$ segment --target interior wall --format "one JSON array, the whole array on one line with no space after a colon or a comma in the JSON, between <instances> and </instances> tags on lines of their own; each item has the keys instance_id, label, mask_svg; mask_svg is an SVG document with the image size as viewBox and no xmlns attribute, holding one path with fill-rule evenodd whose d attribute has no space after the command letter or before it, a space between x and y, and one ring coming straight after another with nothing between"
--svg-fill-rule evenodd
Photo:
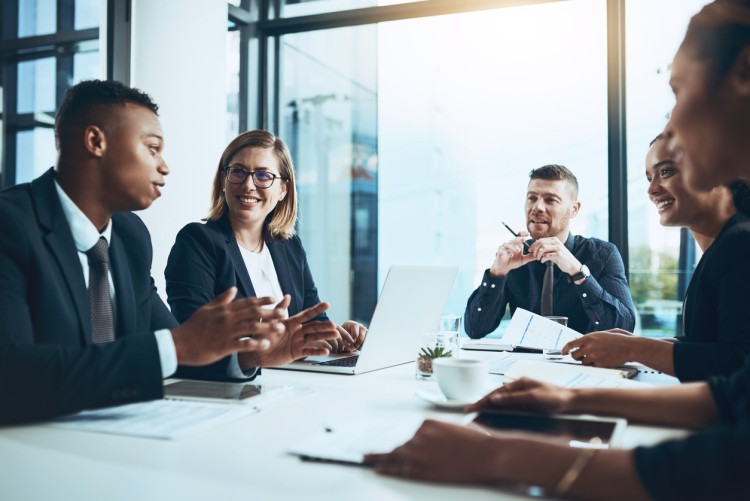
<instances>
[{"instance_id":1,"label":"interior wall","mask_svg":"<svg viewBox=\"0 0 750 501\"><path fill-rule=\"evenodd\" d=\"M152 273L160 294L165 298L164 271L169 253L177 233L187 223L200 220L208 214L210 188L216 166L226 142L226 71L227 3L213 0L133 0L131 62L131 85L149 93L160 106L159 112L165 136L164 156L170 169L162 195L150 208L139 214L150 230L154 249Z\"/></svg>"}]
</instances>

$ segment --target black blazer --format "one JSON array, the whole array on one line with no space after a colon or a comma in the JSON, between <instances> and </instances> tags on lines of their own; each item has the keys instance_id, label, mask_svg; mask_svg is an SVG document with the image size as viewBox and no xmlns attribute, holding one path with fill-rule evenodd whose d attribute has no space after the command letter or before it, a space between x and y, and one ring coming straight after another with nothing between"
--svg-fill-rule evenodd
<instances>
[{"instance_id":1,"label":"black blazer","mask_svg":"<svg viewBox=\"0 0 750 501\"><path fill-rule=\"evenodd\" d=\"M237 298L256 296L227 214L223 218L205 223L190 223L179 232L170 254L165 272L168 302L177 320L183 322L197 310L233 285L238 288ZM292 296L288 314L293 315L320 302L301 241L297 236L284 240L273 240L266 242L274 264L282 292ZM216 363L202 368L181 367L177 374L181 377L216 379L225 379L230 356ZM323 313L317 320L328 320Z\"/></svg>"},{"instance_id":2,"label":"black blazer","mask_svg":"<svg viewBox=\"0 0 750 501\"><path fill-rule=\"evenodd\" d=\"M750 350L750 261L747 256L750 245L750 217L739 213L730 219L700 260L690 281L684 306L684 337L673 348L675 374L682 381L704 380L713 375L728 375L741 368Z\"/></svg>"},{"instance_id":3,"label":"black blazer","mask_svg":"<svg viewBox=\"0 0 750 501\"><path fill-rule=\"evenodd\" d=\"M0 423L17 422L48 418L77 410L159 398L163 396L161 368L154 330L175 327L176 322L157 294L150 274L152 251L149 233L140 219L132 213L114 213L110 254L116 297L117 341L102 345L92 345L88 294L73 237L54 185L54 173L51 169L32 182L19 185L0 192Z\"/></svg>"}]
</instances>

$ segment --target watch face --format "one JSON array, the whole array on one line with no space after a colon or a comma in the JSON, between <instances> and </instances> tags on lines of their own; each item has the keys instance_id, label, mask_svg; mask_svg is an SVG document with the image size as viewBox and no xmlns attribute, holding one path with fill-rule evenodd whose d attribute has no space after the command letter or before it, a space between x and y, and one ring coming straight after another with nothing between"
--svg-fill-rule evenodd
<instances>
[{"instance_id":1,"label":"watch face","mask_svg":"<svg viewBox=\"0 0 750 501\"><path fill-rule=\"evenodd\" d=\"M590 271L586 265L582 265L581 272L580 272L583 276L588 277L590 276Z\"/></svg>"}]
</instances>

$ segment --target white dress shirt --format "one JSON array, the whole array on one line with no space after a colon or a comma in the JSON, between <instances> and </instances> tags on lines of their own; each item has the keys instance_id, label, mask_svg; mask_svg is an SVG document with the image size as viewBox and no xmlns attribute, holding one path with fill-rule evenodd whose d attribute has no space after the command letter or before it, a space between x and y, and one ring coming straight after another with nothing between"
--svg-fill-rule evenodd
<instances>
[{"instance_id":1,"label":"white dress shirt","mask_svg":"<svg viewBox=\"0 0 750 501\"><path fill-rule=\"evenodd\" d=\"M94 225L67 195L56 180L55 184L64 214L70 227L82 268L84 278L87 288L89 279L89 267L86 252L98 242L99 238L104 237L109 246L111 239L112 225L108 223L104 231L100 233ZM174 374L177 368L177 359L175 345L169 328L154 332L158 348L163 378L167 378ZM109 274L109 286L113 309L116 319L116 311L115 290L111 270Z\"/></svg>"}]
</instances>

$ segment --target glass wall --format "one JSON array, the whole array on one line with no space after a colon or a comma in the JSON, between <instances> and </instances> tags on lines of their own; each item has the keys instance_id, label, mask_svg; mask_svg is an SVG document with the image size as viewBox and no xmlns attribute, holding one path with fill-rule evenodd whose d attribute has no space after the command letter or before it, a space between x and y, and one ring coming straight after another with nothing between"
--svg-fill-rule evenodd
<instances>
[{"instance_id":1,"label":"glass wall","mask_svg":"<svg viewBox=\"0 0 750 501\"><path fill-rule=\"evenodd\" d=\"M511 237L500 225L501 219L520 229L526 224L523 208L529 170L547 163L560 163L569 166L580 179L582 211L573 222L573 232L607 239L606 4L597 0L573 1L436 17L282 36L280 98L281 134L290 144L297 165L301 199L300 230L321 295L333 304L333 319L354 318L367 321L388 268L394 264L452 264L461 267L447 310L462 314L469 296L500 245ZM340 305L350 305L349 316Z\"/></svg>"},{"instance_id":2,"label":"glass wall","mask_svg":"<svg viewBox=\"0 0 750 501\"><path fill-rule=\"evenodd\" d=\"M15 50L6 50L3 54L3 95L2 120L4 127L2 137L3 169L2 186L29 181L39 175L54 164L56 156L53 128L56 113L66 89L84 79L104 77L97 30L103 13L104 0L10 0L2 3L4 21L2 25L2 40L13 43ZM64 40L57 36L63 33L70 36Z\"/></svg>"},{"instance_id":3,"label":"glass wall","mask_svg":"<svg viewBox=\"0 0 750 501\"><path fill-rule=\"evenodd\" d=\"M269 10L269 18L280 17L291 17L317 14L341 11L378 6L424 1L425 0L281 0L279 3L279 9L278 16L274 9L273 2L270 3Z\"/></svg>"},{"instance_id":4,"label":"glass wall","mask_svg":"<svg viewBox=\"0 0 750 501\"><path fill-rule=\"evenodd\" d=\"M308 259L322 297L332 303L331 317L340 321L349 318L369 322L377 297L376 281L378 212L377 65L376 26L365 26L291 35L281 37L280 57L279 132L289 146L296 164L300 206L299 232L308 254Z\"/></svg>"},{"instance_id":5,"label":"glass wall","mask_svg":"<svg viewBox=\"0 0 750 501\"><path fill-rule=\"evenodd\" d=\"M379 63L380 79L379 134L381 177L379 191L380 207L379 246L381 278L391 263L453 263L461 268L447 309L462 315L467 299L492 261L497 247L512 237L500 224L501 220L520 230L525 226L524 203L529 170L552 162L568 166L580 179L582 210L571 226L574 233L607 239L606 15L604 2L581 0L381 24Z\"/></svg>"},{"instance_id":6,"label":"glass wall","mask_svg":"<svg viewBox=\"0 0 750 501\"><path fill-rule=\"evenodd\" d=\"M684 35L690 17L708 2L704 0L628 0L626 4L627 111L628 177L628 213L631 292L639 314L641 334L652 337L675 336L681 325L682 304L686 287L700 253L688 231L660 226L657 211L648 199L645 172L645 158L650 141L663 130L675 100L668 84L671 62Z\"/></svg>"}]
</instances>

